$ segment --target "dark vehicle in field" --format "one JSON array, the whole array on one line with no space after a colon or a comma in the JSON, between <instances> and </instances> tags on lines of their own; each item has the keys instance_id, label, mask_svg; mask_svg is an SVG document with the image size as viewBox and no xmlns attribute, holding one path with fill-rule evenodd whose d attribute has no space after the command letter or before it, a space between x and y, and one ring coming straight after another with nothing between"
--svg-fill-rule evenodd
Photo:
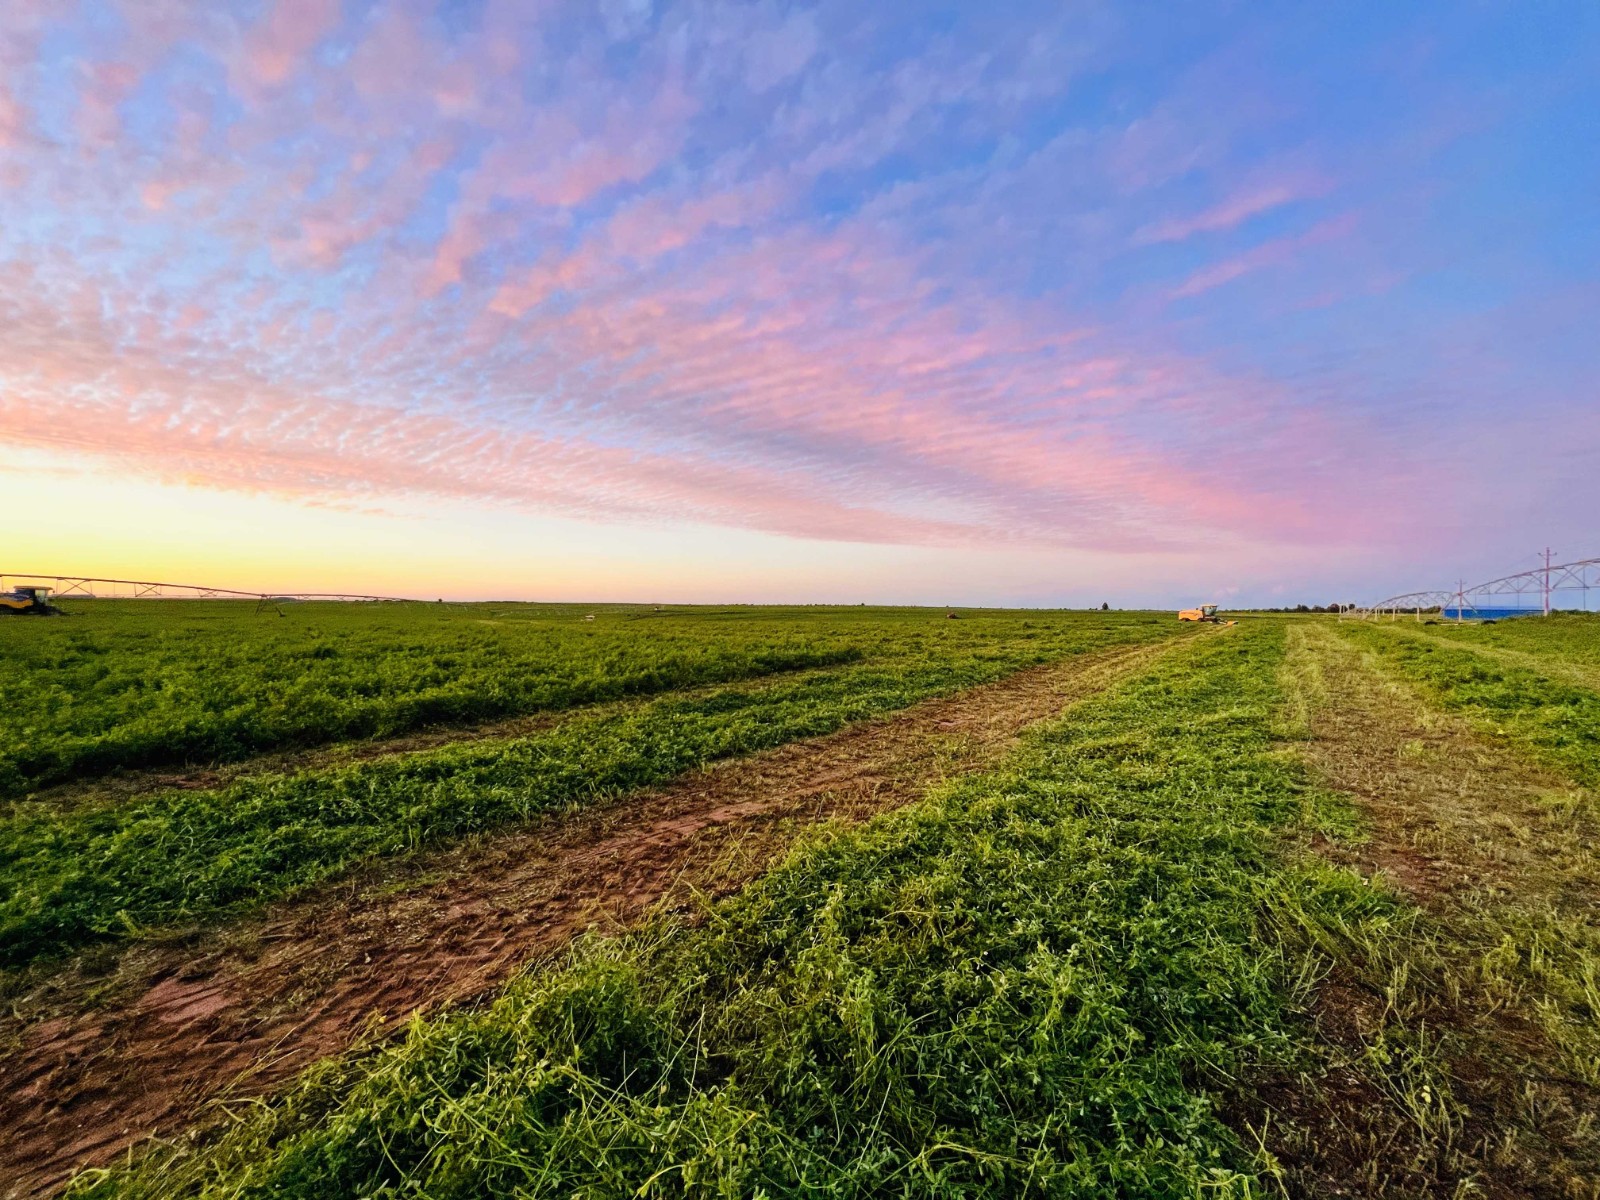
<instances>
[{"instance_id":1,"label":"dark vehicle in field","mask_svg":"<svg viewBox=\"0 0 1600 1200\"><path fill-rule=\"evenodd\" d=\"M42 586L27 585L17 587L7 592L0 592L0 616L9 615L37 615L42 616L59 615L61 610L49 603L50 588Z\"/></svg>"}]
</instances>

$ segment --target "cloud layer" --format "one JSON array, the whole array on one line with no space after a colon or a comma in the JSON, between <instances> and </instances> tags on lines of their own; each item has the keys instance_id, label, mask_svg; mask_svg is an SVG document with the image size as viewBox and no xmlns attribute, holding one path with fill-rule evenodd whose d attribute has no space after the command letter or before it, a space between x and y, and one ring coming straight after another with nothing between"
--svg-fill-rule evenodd
<instances>
[{"instance_id":1,"label":"cloud layer","mask_svg":"<svg viewBox=\"0 0 1600 1200\"><path fill-rule=\"evenodd\" d=\"M272 0L251 4L9 2L0 13L0 443L88 455L143 474L307 499L441 496L609 521L701 522L811 539L965 548L1011 545L1157 553L1206 545L1233 557L1382 544L1397 561L1499 513L1508 543L1536 531L1552 480L1529 481L1516 456L1561 428L1568 454L1545 468L1575 482L1598 467L1592 378L1600 359L1567 297L1591 306L1597 239L1571 189L1595 176L1554 133L1595 97L1593 29L1502 64L1492 18L1374 28L1307 10L1241 24L1232 7L1157 22L1120 7L925 13L921 6ZM1500 317L1536 306L1556 313L1532 345ZM1518 79L1538 75L1540 90L1511 102Z\"/></svg>"}]
</instances>

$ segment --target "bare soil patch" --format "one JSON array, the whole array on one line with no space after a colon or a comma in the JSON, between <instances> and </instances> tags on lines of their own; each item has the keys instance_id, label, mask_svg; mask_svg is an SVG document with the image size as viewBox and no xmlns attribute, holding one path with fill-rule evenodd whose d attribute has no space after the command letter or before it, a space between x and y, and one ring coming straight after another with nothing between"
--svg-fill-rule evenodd
<instances>
[{"instance_id":1,"label":"bare soil patch","mask_svg":"<svg viewBox=\"0 0 1600 1200\"><path fill-rule=\"evenodd\" d=\"M259 1095L316 1059L342 1050L373 1026L391 1026L416 1012L477 997L585 930L625 927L656 905L734 889L776 859L801 827L832 818L855 820L911 801L944 778L982 768L1001 757L1025 728L1147 664L1175 643L1101 651L1017 673L1003 680L815 739L696 772L664 788L365 873L274 908L257 920L184 940L78 960L15 1001L0 1023L0 1182L8 1198L48 1194L77 1170L107 1163L145 1138L176 1133L202 1116L209 1102Z\"/></svg>"}]
</instances>

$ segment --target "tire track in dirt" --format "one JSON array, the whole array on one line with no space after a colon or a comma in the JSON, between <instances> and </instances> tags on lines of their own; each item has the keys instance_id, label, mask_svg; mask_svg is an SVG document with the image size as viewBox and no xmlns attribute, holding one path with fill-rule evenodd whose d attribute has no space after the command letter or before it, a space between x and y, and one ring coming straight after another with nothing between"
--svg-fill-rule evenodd
<instances>
[{"instance_id":1,"label":"tire track in dirt","mask_svg":"<svg viewBox=\"0 0 1600 1200\"><path fill-rule=\"evenodd\" d=\"M1412 900L1435 909L1451 894L1491 886L1526 894L1568 890L1575 880L1560 862L1588 862L1592 825L1573 818L1578 788L1480 737L1465 720L1429 706L1404 685L1390 680L1355 647L1329 630L1313 630L1307 636L1329 692L1312 719L1313 740L1304 749L1309 762L1329 785L1356 798L1371 821L1371 839L1348 860L1368 873L1380 868ZM1532 833L1511 837L1506 822L1513 817L1526 824Z\"/></svg>"},{"instance_id":2,"label":"tire track in dirt","mask_svg":"<svg viewBox=\"0 0 1600 1200\"><path fill-rule=\"evenodd\" d=\"M108 1163L143 1139L180 1132L213 1100L263 1094L316 1059L343 1050L376 1020L391 1025L416 1012L477 997L585 930L626 927L657 904L687 898L691 889L720 894L737 888L781 854L800 827L831 818L855 820L907 803L944 778L981 769L1002 757L1026 727L1148 665L1187 638L1119 647L1018 672L997 682L812 739L695 772L670 785L408 862L386 876L382 864L356 878L274 907L262 919L210 934L199 946L135 946L121 953L109 976L65 973L16 1003L0 1024L0 1178L6 1198L47 1195L77 1170Z\"/></svg>"},{"instance_id":3,"label":"tire track in dirt","mask_svg":"<svg viewBox=\"0 0 1600 1200\"><path fill-rule=\"evenodd\" d=\"M1592 849L1597 829L1589 799L1568 782L1483 739L1464 720L1425 704L1408 686L1385 675L1373 659L1329 628L1291 629L1290 660L1308 697L1308 740L1297 749L1323 782L1352 798L1366 817L1367 839L1355 846L1318 841L1317 850L1333 861L1385 880L1424 911L1404 943L1338 962L1318 989L1310 1012L1322 1043L1333 1051L1325 1075L1268 1082L1259 1099L1292 1137L1273 1146L1292 1193L1565 1198L1600 1193L1600 1140L1592 1124L1592 1085L1576 1078L1540 1015L1559 994L1543 990L1550 980L1513 963L1562 928L1593 945L1600 864ZM1406 1093L1408 1073L1437 1069L1430 1114L1420 1119Z\"/></svg>"}]
</instances>

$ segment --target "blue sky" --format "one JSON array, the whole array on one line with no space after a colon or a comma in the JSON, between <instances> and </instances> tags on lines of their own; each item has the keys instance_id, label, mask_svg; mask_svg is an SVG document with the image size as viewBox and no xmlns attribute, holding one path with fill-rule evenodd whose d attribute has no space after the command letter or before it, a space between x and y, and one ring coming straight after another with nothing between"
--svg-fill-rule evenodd
<instances>
[{"instance_id":1,"label":"blue sky","mask_svg":"<svg viewBox=\"0 0 1600 1200\"><path fill-rule=\"evenodd\" d=\"M394 3L291 0L249 4L9 2L0 13L0 496L57 496L11 546L26 568L396 591L416 569L449 574L463 595L1056 603L1359 598L1513 566L1548 542L1570 557L1598 553L1589 502L1600 467L1600 10L1591 5L931 5Z\"/></svg>"}]
</instances>

